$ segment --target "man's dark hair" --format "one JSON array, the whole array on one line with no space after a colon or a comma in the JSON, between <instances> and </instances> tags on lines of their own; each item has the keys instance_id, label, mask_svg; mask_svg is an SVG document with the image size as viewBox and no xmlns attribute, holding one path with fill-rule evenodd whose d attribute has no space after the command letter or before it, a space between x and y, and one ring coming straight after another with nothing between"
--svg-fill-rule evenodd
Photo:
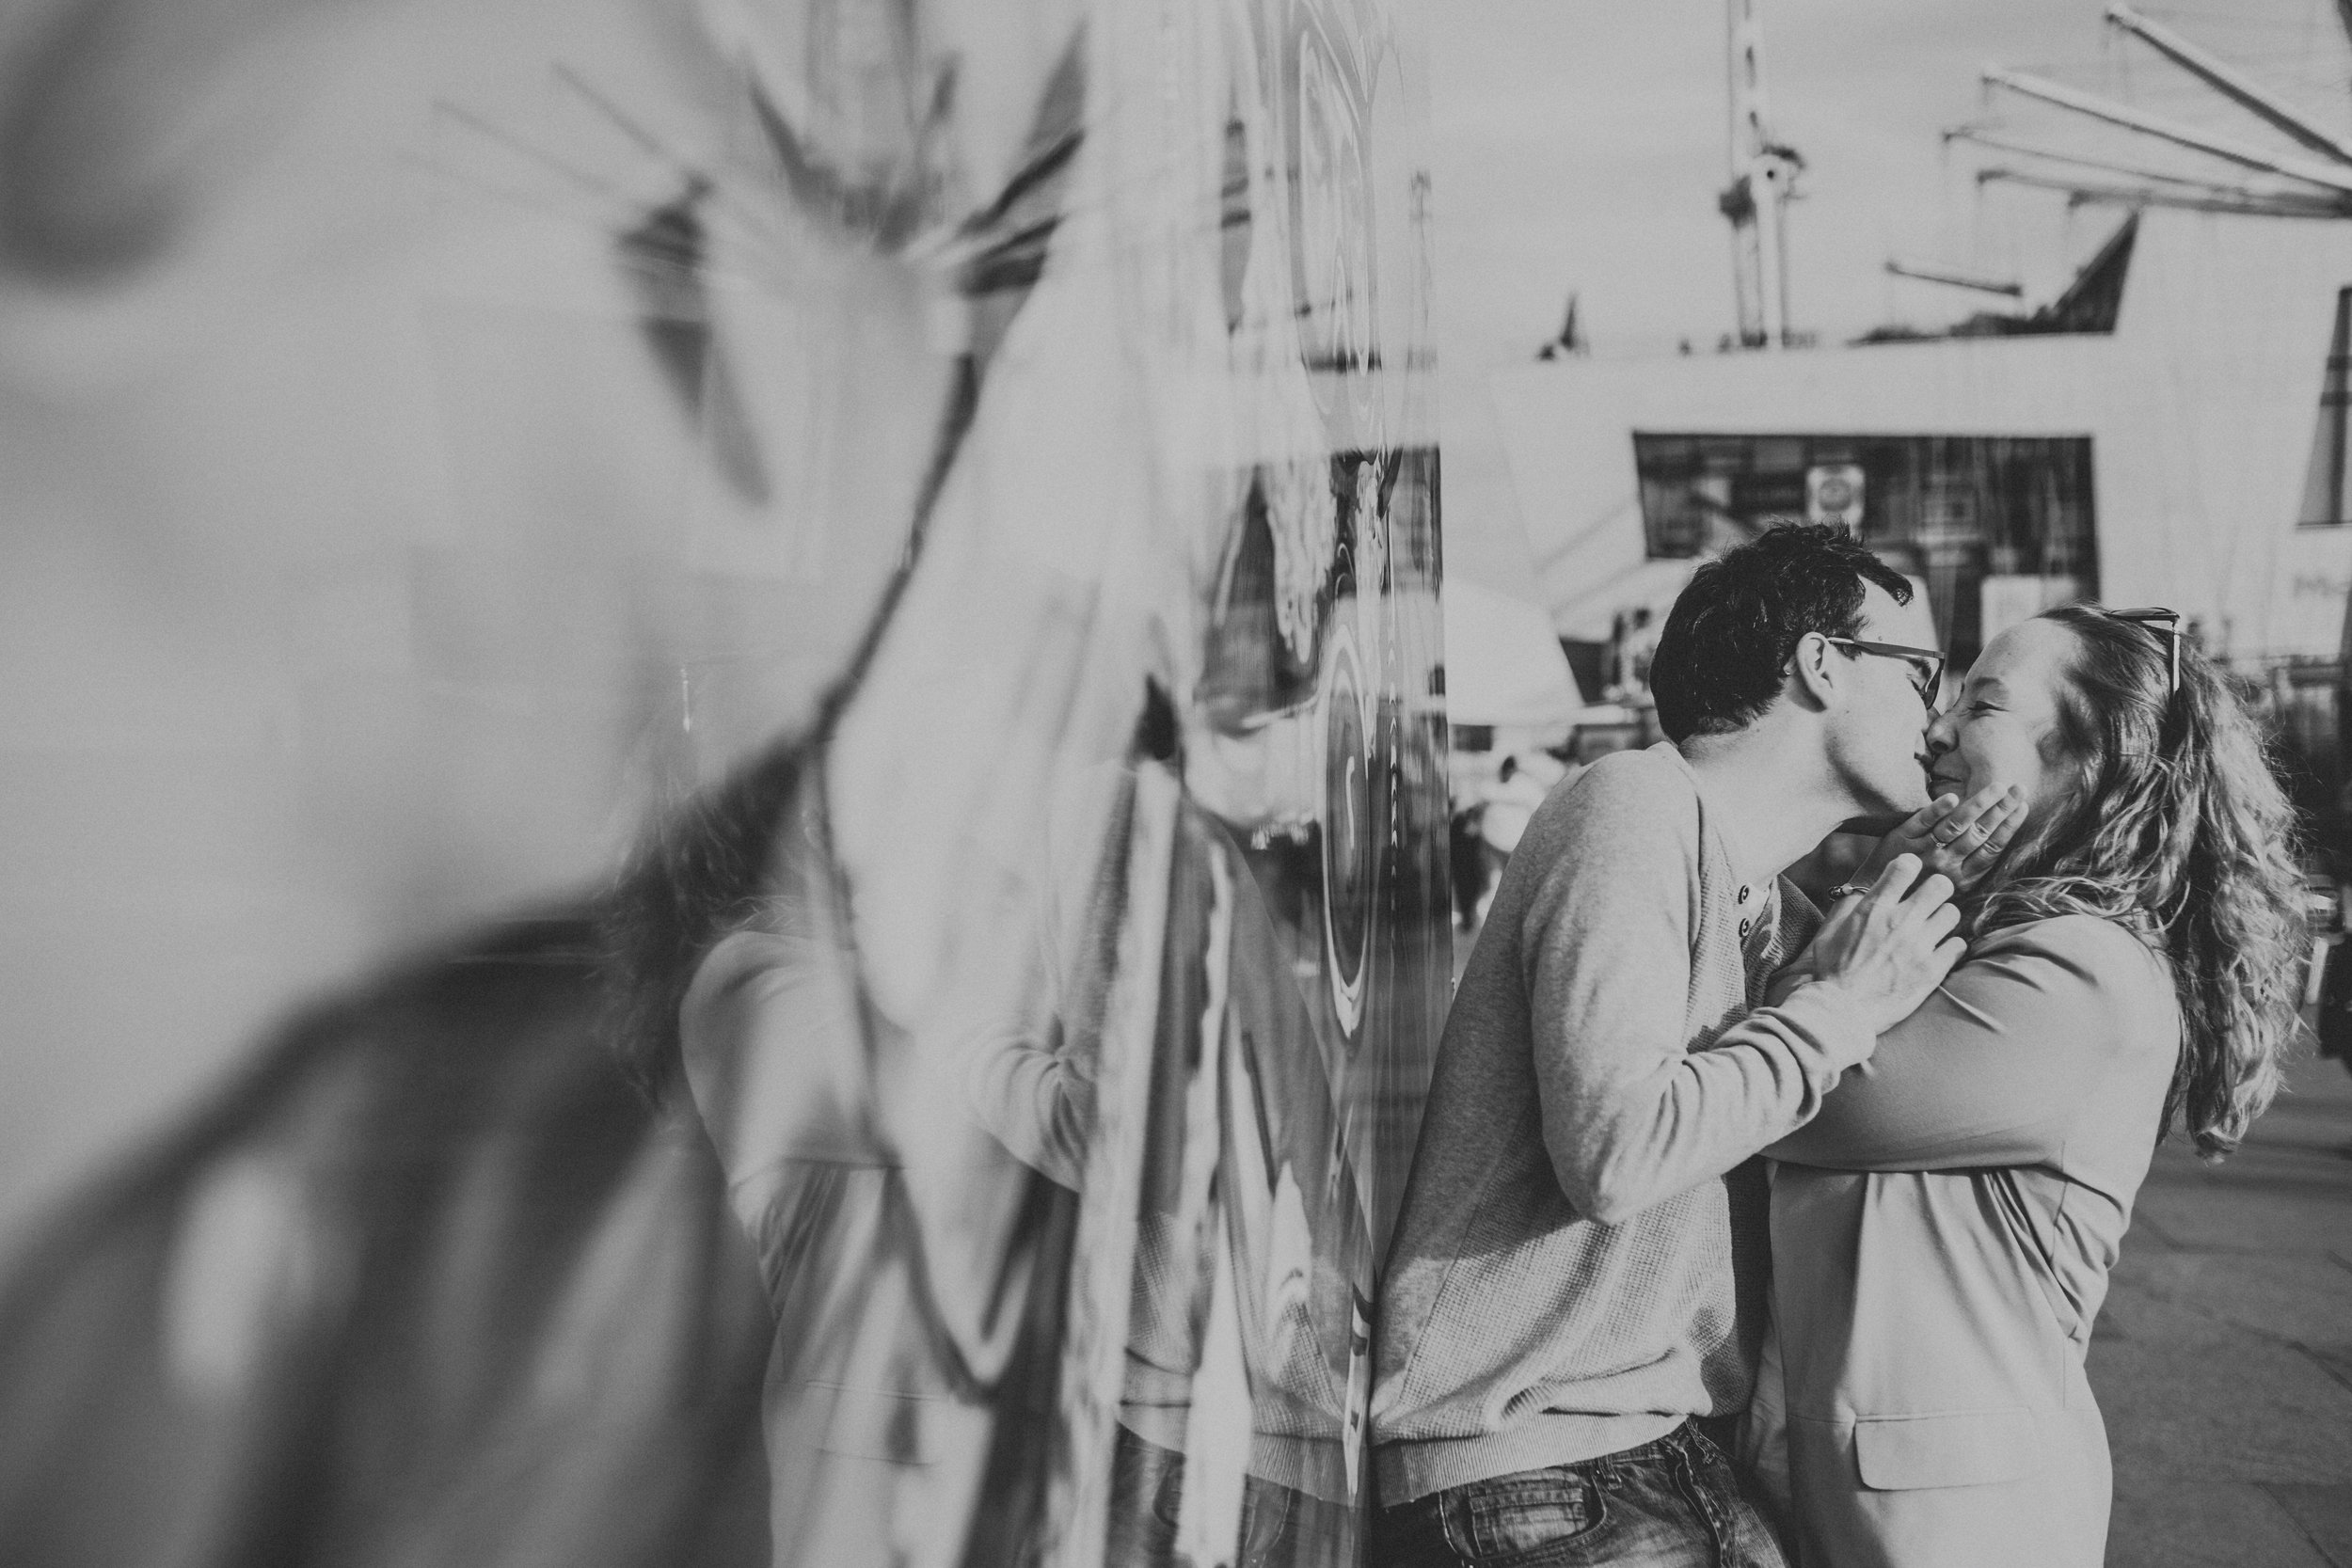
<instances>
[{"instance_id":1,"label":"man's dark hair","mask_svg":"<svg viewBox=\"0 0 2352 1568\"><path fill-rule=\"evenodd\" d=\"M1810 633L1852 638L1860 627L1867 583L1876 583L1902 605L1912 599L1912 585L1841 528L1791 524L1775 527L1699 568L1676 601L1661 630L1649 673L1659 725L1669 739L1735 732L1758 719L1782 690L1784 673L1801 639Z\"/></svg>"}]
</instances>

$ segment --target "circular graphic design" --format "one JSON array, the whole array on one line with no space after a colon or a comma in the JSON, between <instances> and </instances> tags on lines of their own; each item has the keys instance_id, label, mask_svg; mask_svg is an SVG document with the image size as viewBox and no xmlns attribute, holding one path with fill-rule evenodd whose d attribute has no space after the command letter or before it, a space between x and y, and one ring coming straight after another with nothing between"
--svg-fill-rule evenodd
<instances>
[{"instance_id":1,"label":"circular graphic design","mask_svg":"<svg viewBox=\"0 0 2352 1568\"><path fill-rule=\"evenodd\" d=\"M1365 712L1364 689L1355 631L1346 620L1333 618L1322 688L1324 753L1321 829L1324 922L1328 974L1334 1008L1343 1033L1352 1041L1363 1018L1365 974L1373 927L1379 826L1374 819L1372 730Z\"/></svg>"}]
</instances>

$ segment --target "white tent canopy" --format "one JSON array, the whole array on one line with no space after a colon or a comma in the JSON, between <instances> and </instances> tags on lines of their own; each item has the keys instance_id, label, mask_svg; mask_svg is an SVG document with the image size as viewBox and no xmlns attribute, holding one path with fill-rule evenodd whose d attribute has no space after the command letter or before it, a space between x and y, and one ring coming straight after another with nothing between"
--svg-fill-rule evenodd
<instances>
[{"instance_id":1,"label":"white tent canopy","mask_svg":"<svg viewBox=\"0 0 2352 1568\"><path fill-rule=\"evenodd\" d=\"M1577 721L1584 705L1546 610L1466 579L1447 578L1442 588L1448 712L1452 723L1564 732Z\"/></svg>"}]
</instances>

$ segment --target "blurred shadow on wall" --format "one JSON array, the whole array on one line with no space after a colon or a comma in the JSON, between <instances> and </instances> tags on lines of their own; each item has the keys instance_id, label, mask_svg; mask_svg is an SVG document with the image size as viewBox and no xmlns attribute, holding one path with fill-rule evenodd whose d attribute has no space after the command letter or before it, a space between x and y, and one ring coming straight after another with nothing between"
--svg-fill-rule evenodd
<instances>
[{"instance_id":1,"label":"blurred shadow on wall","mask_svg":"<svg viewBox=\"0 0 2352 1568\"><path fill-rule=\"evenodd\" d=\"M1375 1270L1411 1147L1447 974L1435 458L1423 398L1426 240L1414 56L1375 5L1269 0L1246 14L1142 19L1102 6L705 5L692 23L617 2L599 20L518 4L469 21L434 2L317 14L217 0L194 10L108 0L47 8L13 36L0 159L0 325L70 382L76 337L203 336L175 310L290 232L316 102L237 92L290 62L419 104L473 26L561 68L535 79L577 136L546 139L542 100L443 94L421 137L437 181L498 184L570 214L552 293L638 335L629 366L541 329L528 356L478 309L436 317L454 515L338 517L342 538L205 496L158 526L164 545L230 579L326 554L393 605L372 653L322 673L278 647L299 737L278 756L326 807L290 855L420 953L308 1006L201 1110L48 1222L0 1296L0 1550L11 1562L1014 1562L1354 1560ZM501 875L468 875L485 803L580 819ZM548 752L437 721L453 692L533 736L570 701L585 728ZM461 267L543 254L500 221L455 245ZM393 808L399 783L445 746L463 779ZM654 820L623 867L584 819ZM611 883L518 918L509 888ZM439 253L371 295L416 305ZM413 847L459 893L419 901ZM298 460L262 437L239 481ZM349 57L393 40L386 82ZM650 35L657 66L614 65Z\"/></svg>"}]
</instances>

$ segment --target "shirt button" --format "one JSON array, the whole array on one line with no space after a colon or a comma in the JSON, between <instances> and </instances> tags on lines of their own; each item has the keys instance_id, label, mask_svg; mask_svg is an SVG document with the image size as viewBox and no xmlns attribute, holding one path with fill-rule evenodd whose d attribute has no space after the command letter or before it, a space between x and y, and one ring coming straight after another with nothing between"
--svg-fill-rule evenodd
<instances>
[{"instance_id":1,"label":"shirt button","mask_svg":"<svg viewBox=\"0 0 2352 1568\"><path fill-rule=\"evenodd\" d=\"M1740 935L1744 939L1750 932L1752 923L1746 919L1742 919L1739 925Z\"/></svg>"},{"instance_id":2,"label":"shirt button","mask_svg":"<svg viewBox=\"0 0 2352 1568\"><path fill-rule=\"evenodd\" d=\"M1749 900L1751 890L1748 886L1743 885L1739 888L1737 897L1740 904L1744 904Z\"/></svg>"}]
</instances>

